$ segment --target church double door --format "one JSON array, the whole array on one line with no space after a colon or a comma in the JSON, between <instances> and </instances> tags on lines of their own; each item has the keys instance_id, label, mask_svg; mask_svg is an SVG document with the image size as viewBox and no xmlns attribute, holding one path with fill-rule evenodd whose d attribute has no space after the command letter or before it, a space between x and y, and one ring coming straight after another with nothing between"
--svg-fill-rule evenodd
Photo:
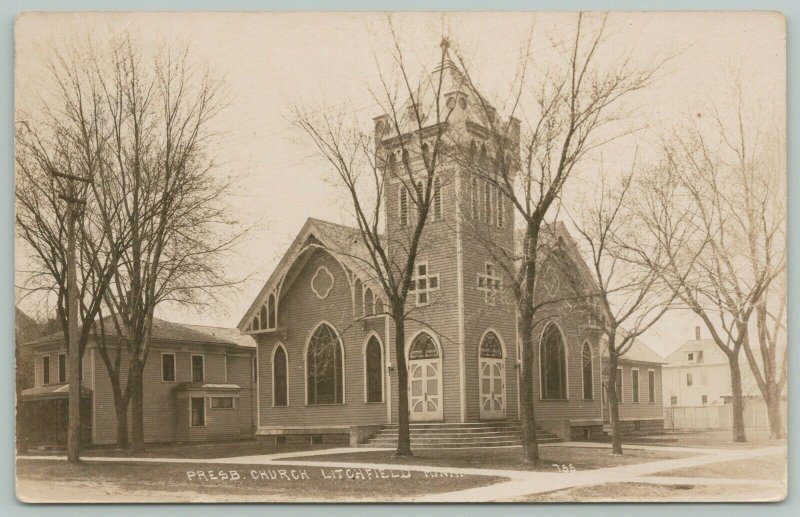
<instances>
[{"instance_id":1,"label":"church double door","mask_svg":"<svg viewBox=\"0 0 800 517\"><path fill-rule=\"evenodd\" d=\"M429 334L420 333L413 341L409 351L408 368L409 375L408 384L409 406L410 421L439 421L443 419L442 400L441 356L437 345Z\"/></svg>"},{"instance_id":2,"label":"church double door","mask_svg":"<svg viewBox=\"0 0 800 517\"><path fill-rule=\"evenodd\" d=\"M485 420L497 420L506 418L506 394L504 350L499 339L495 333L490 331L486 333L481 342L479 360L480 406L480 419Z\"/></svg>"}]
</instances>

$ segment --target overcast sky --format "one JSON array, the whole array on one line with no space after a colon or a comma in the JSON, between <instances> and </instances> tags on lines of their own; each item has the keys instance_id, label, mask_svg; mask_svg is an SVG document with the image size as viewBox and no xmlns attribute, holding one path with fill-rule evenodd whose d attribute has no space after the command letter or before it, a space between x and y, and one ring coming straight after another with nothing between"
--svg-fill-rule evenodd
<instances>
[{"instance_id":1,"label":"overcast sky","mask_svg":"<svg viewBox=\"0 0 800 517\"><path fill-rule=\"evenodd\" d=\"M218 307L200 313L163 307L156 315L176 322L235 326L308 216L349 224L344 193L329 181L330 172L292 126L289 113L294 105L313 110L326 106L353 111L364 122L381 113L369 90L378 86L378 70L391 71L390 39L384 14L228 13L31 13L18 18L15 28L16 108L24 110L44 81L42 66L50 47L88 36L101 40L111 34L129 31L144 42L175 41L190 45L191 57L225 79L232 101L215 123L223 135L217 159L222 164L217 173L235 178L235 191L230 203L236 218L253 229L230 262L230 273L249 278ZM608 40L603 58L611 61L629 53L633 63L642 65L673 56L652 88L637 98L637 122L644 121L649 129L638 137L641 143L716 98L730 94L730 79L738 72L749 90L778 114L785 111L785 38L783 18L774 13L708 13L612 13L607 20ZM513 81L521 48L533 28L534 73L553 57L553 47L569 35L576 16L562 13L528 13L396 14L393 20L413 73L436 66L443 31L470 64L475 84L502 111L509 84ZM696 321L689 314L670 313L643 340L663 356L693 336ZM628 140L611 154L619 158L638 144ZM42 305L27 299L21 308L41 315ZM24 269L25 252L17 245L18 269ZM582 175L593 173L591 165L581 170Z\"/></svg>"}]
</instances>

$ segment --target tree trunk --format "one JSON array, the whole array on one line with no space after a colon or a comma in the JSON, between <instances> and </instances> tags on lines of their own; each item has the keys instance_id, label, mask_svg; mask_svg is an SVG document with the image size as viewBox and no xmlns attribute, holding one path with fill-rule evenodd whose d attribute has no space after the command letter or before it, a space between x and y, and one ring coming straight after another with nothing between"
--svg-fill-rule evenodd
<instances>
[{"instance_id":1,"label":"tree trunk","mask_svg":"<svg viewBox=\"0 0 800 517\"><path fill-rule=\"evenodd\" d=\"M131 395L132 415L131 447L133 451L139 452L144 450L144 410L143 391L142 366L137 364L131 373L133 382Z\"/></svg>"},{"instance_id":2,"label":"tree trunk","mask_svg":"<svg viewBox=\"0 0 800 517\"><path fill-rule=\"evenodd\" d=\"M520 379L520 399L523 436L524 459L528 462L537 462L541 459L539 457L534 408L533 381L532 371L534 363L533 350L533 337L532 318L521 318L522 350L522 361Z\"/></svg>"},{"instance_id":3,"label":"tree trunk","mask_svg":"<svg viewBox=\"0 0 800 517\"><path fill-rule=\"evenodd\" d=\"M731 374L731 379L733 410L732 434L734 442L747 442L744 424L744 404L742 392L741 377L740 367L738 363L738 357L731 355L729 359Z\"/></svg>"},{"instance_id":4,"label":"tree trunk","mask_svg":"<svg viewBox=\"0 0 800 517\"><path fill-rule=\"evenodd\" d=\"M67 245L68 275L67 289L68 293L68 349L69 365L68 380L69 384L68 393L68 421L67 454L69 462L76 463L80 461L81 430L80 407L81 398L80 393L80 372L81 360L80 347L78 341L78 317L79 307L76 266L76 217L74 204L70 203L68 210L68 241Z\"/></svg>"},{"instance_id":5,"label":"tree trunk","mask_svg":"<svg viewBox=\"0 0 800 517\"><path fill-rule=\"evenodd\" d=\"M412 456L410 439L409 416L408 385L408 373L405 355L405 319L403 315L403 309L399 311L394 311L393 317L395 324L395 350L398 385L398 435L397 448L394 454L396 456Z\"/></svg>"},{"instance_id":6,"label":"tree trunk","mask_svg":"<svg viewBox=\"0 0 800 517\"><path fill-rule=\"evenodd\" d=\"M609 403L609 414L612 433L612 455L623 455L622 440L622 435L619 418L619 395L616 389L617 363L617 358L609 359L608 385L606 390Z\"/></svg>"},{"instance_id":7,"label":"tree trunk","mask_svg":"<svg viewBox=\"0 0 800 517\"><path fill-rule=\"evenodd\" d=\"M128 430L128 418L127 403L124 408L117 406L115 407L116 417L116 441L118 449L126 449L129 447Z\"/></svg>"},{"instance_id":8,"label":"tree trunk","mask_svg":"<svg viewBox=\"0 0 800 517\"><path fill-rule=\"evenodd\" d=\"M785 434L783 424L783 420L781 412L781 400L780 395L777 391L774 386L770 386L770 396L765 401L766 403L770 429L770 438L775 439L785 438Z\"/></svg>"}]
</instances>

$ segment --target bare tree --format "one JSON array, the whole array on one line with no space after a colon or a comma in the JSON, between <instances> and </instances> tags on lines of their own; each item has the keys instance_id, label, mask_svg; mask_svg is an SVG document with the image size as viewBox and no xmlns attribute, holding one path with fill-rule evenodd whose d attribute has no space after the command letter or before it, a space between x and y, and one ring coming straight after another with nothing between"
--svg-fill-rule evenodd
<instances>
[{"instance_id":1,"label":"bare tree","mask_svg":"<svg viewBox=\"0 0 800 517\"><path fill-rule=\"evenodd\" d=\"M405 352L406 323L415 305L409 306L409 293L419 255L426 242L423 232L427 222L441 206L440 191L450 179L441 162L448 144L447 127L453 108L447 106L444 96L447 67L452 65L448 57L448 41L443 38L438 69L416 84L412 82L402 47L389 21L395 44L391 57L396 65L392 78L380 71L381 90L373 95L386 114L376 119L375 127L365 131L345 114L322 111L317 115L301 108L295 109L295 121L317 151L330 165L337 182L346 189L360 238L366 250L366 257L356 257L380 287L386 302L384 309L394 323L395 357L398 383L397 390L399 401L398 413L399 429L396 456L411 456L409 421L408 376ZM388 221L388 199L401 195L405 202L395 221ZM398 226L388 232L389 224Z\"/></svg>"},{"instance_id":2,"label":"bare tree","mask_svg":"<svg viewBox=\"0 0 800 517\"><path fill-rule=\"evenodd\" d=\"M552 301L536 299L536 286L544 250L542 233L554 216L564 185L587 154L630 131L617 126L627 115L620 107L621 100L648 86L663 62L642 70L633 66L628 57L610 66L602 66L598 57L605 35L605 15L601 17L594 33L586 27L586 16L579 12L570 41L553 44L561 56L541 68L532 81L527 72L528 62L539 58L538 54L526 53L512 93L508 119L500 120L495 116L495 110L482 96L478 99L490 128L486 136L486 156L464 160L463 165L482 181L497 191L497 199L512 206L520 227L521 247L511 243L499 243L489 237L481 240L502 269L515 301L522 355L520 390L525 456L529 462L539 460L534 410L533 377L535 343L533 335L537 312ZM465 157L472 155L468 149L461 149L457 155ZM526 123L522 129L518 118Z\"/></svg>"},{"instance_id":3,"label":"bare tree","mask_svg":"<svg viewBox=\"0 0 800 517\"><path fill-rule=\"evenodd\" d=\"M129 237L105 300L110 312L110 324L99 328L105 338L105 327L110 327L116 337L116 355L112 358L102 338L98 349L112 380L118 419L118 433L122 430L128 402L132 407L131 445L134 450L144 449L143 381L142 375L151 346L154 311L161 304L167 302L194 306L205 305L215 298L215 290L231 286L220 260L242 234L229 218L224 201L229 184L214 177L215 164L211 144L215 135L211 128L211 121L225 105L220 81L191 65L188 48L154 48L146 52L129 38L112 41L110 51L95 62L97 80L102 86L102 101L108 114L110 139L106 170L109 176L109 191L97 192L98 199L118 199L118 211L100 210L107 233L126 233ZM128 357L126 388L120 386L120 351Z\"/></svg>"},{"instance_id":4,"label":"bare tree","mask_svg":"<svg viewBox=\"0 0 800 517\"><path fill-rule=\"evenodd\" d=\"M781 140L763 135L752 118L747 117L741 89L736 90L737 101L723 112L712 105L709 117L694 117L688 127L680 130L665 148L662 178L648 196L648 213L657 215L661 220L652 219L649 229L665 250L668 265L662 270L665 279L684 305L701 318L716 344L728 359L731 372L734 441L746 441L743 416L744 406L739 352L744 348L749 359L755 364L750 348L751 318L755 311L758 326L768 321L765 314L758 318L759 307L766 307L769 288L782 277L786 267L783 236L785 217L781 184L784 180L782 168L773 162L770 167L765 167L775 156ZM777 376L780 368L775 361L776 351L769 343L770 338L765 332L759 339L764 345L764 375L771 378L769 384L763 377L759 387L766 391L765 398L779 404L779 396L772 397L781 384ZM688 227L692 237L679 243L671 238L671 231L681 225ZM773 314L778 322L782 317L779 310ZM696 261L687 260L687 256L697 255ZM779 289L775 297L780 308ZM693 215L685 218L687 210Z\"/></svg>"},{"instance_id":5,"label":"bare tree","mask_svg":"<svg viewBox=\"0 0 800 517\"><path fill-rule=\"evenodd\" d=\"M616 392L619 360L631 349L637 339L657 322L671 307L677 295L663 284L662 275L666 255L662 241L648 237L637 202L641 181L637 181L636 162L635 158L630 170L611 180L602 170L594 190L594 201L586 203L585 199L574 210L573 223L579 235L579 244L583 252L587 256L595 288L590 303L599 316L596 320L606 338L606 345L602 355L608 354L607 375L604 388L607 395L612 433L612 454L623 454L622 439L619 421L619 403L621 394ZM685 226L677 225L670 237L673 242L680 243L686 237L677 232L688 232ZM688 218L691 211L683 215Z\"/></svg>"},{"instance_id":6,"label":"bare tree","mask_svg":"<svg viewBox=\"0 0 800 517\"><path fill-rule=\"evenodd\" d=\"M104 166L103 160L108 144L108 135L104 132L105 114L99 101L95 84L87 73L87 60L76 51L69 53L55 53L48 69L54 90L51 96L44 96L34 112L18 118L16 135L17 203L16 219L18 235L28 246L33 269L29 271L25 289L52 294L69 352L70 407L68 429L68 458L78 462L80 454L80 374L82 357L88 341L90 325L99 312L127 236L106 234L96 210L97 204L91 193ZM75 315L69 313L76 306Z\"/></svg>"}]
</instances>

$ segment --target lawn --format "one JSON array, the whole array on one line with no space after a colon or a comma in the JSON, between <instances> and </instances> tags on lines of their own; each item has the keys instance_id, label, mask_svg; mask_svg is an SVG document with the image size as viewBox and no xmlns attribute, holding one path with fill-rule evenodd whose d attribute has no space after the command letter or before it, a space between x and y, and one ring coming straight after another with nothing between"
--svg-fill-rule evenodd
<instances>
[{"instance_id":1,"label":"lawn","mask_svg":"<svg viewBox=\"0 0 800 517\"><path fill-rule=\"evenodd\" d=\"M245 440L243 441L191 444L176 444L148 445L146 451L138 453L106 447L93 448L82 452L83 457L95 457L172 458L206 459L245 456L312 450L320 450L339 447L335 445L282 444L278 445L255 440ZM54 455L53 451L31 451L19 454L26 455ZM55 454L65 455L63 451Z\"/></svg>"},{"instance_id":2,"label":"lawn","mask_svg":"<svg viewBox=\"0 0 800 517\"><path fill-rule=\"evenodd\" d=\"M668 431L661 434L637 435L626 435L623 439L623 443L691 447L707 447L723 449L745 449L779 445L786 443L785 439L778 440L769 438L769 431L761 429L750 429L746 431L747 442L732 442L731 429L719 430L695 431L682 432L678 431L672 432Z\"/></svg>"},{"instance_id":3,"label":"lawn","mask_svg":"<svg viewBox=\"0 0 800 517\"><path fill-rule=\"evenodd\" d=\"M580 487L540 494L530 495L514 500L514 502L674 502L740 502L777 501L785 497L785 491L779 487L754 486L745 484L720 486L698 485L658 485L628 482L630 483L610 483L602 485Z\"/></svg>"},{"instance_id":4,"label":"lawn","mask_svg":"<svg viewBox=\"0 0 800 517\"><path fill-rule=\"evenodd\" d=\"M661 460L687 457L684 453L654 451L628 450L623 456L612 456L610 449L571 447L540 447L541 462L537 464L529 464L523 461L521 446L513 448L477 449L417 449L412 458L392 458L392 451L369 451L333 454L322 454L303 458L308 461L336 461L374 463L384 463L394 465L419 465L445 467L502 469L556 472L554 464L572 466L577 470L587 470Z\"/></svg>"},{"instance_id":5,"label":"lawn","mask_svg":"<svg viewBox=\"0 0 800 517\"><path fill-rule=\"evenodd\" d=\"M653 474L655 476L686 477L703 477L737 479L757 479L784 480L787 475L787 457L783 455L773 455L763 457L723 462L700 466L679 469Z\"/></svg>"},{"instance_id":6,"label":"lawn","mask_svg":"<svg viewBox=\"0 0 800 517\"><path fill-rule=\"evenodd\" d=\"M337 472L329 468L283 465L204 464L200 463L85 462L77 465L55 460L17 460L17 495L21 500L29 502L125 502L140 501L144 502L255 501L269 502L290 501L396 501L416 496L464 489L492 484L505 479L491 476L428 477L426 473L404 470L401 466L389 470L351 469Z\"/></svg>"}]
</instances>

